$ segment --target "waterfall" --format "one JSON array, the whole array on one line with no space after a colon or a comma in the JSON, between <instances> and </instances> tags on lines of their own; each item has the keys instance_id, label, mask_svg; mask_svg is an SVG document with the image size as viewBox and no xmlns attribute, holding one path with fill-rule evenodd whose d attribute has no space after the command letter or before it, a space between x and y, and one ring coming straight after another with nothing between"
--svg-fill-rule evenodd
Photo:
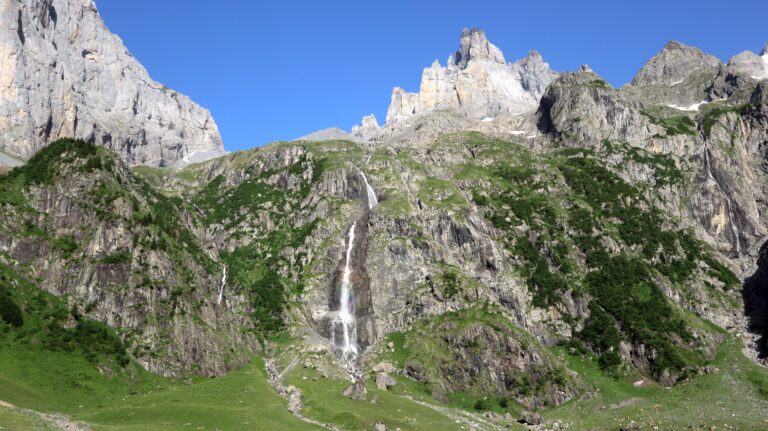
<instances>
[{"instance_id":1,"label":"waterfall","mask_svg":"<svg viewBox=\"0 0 768 431\"><path fill-rule=\"evenodd\" d=\"M351 280L352 270L350 262L355 240L355 233L356 223L353 223L349 231L343 275L339 301L339 309L336 318L332 321L331 336L331 340L333 345L341 350L343 362L352 363L357 358L358 352L356 320L354 306L354 297L351 288ZM336 326L341 324L343 339L337 342L336 337Z\"/></svg>"},{"instance_id":2,"label":"waterfall","mask_svg":"<svg viewBox=\"0 0 768 431\"><path fill-rule=\"evenodd\" d=\"M361 172L361 175L364 181L367 191L367 195L368 205L369 209L373 209L378 203L378 199L374 190L370 185L365 174Z\"/></svg>"},{"instance_id":3,"label":"waterfall","mask_svg":"<svg viewBox=\"0 0 768 431\"><path fill-rule=\"evenodd\" d=\"M222 273L221 284L217 302L217 304L221 304L227 280L227 267L225 264L223 267Z\"/></svg>"},{"instance_id":4,"label":"waterfall","mask_svg":"<svg viewBox=\"0 0 768 431\"><path fill-rule=\"evenodd\" d=\"M737 258L740 258L742 253L740 237L740 232L736 224L733 209L733 203L731 198L717 180L712 171L709 148L705 141L704 149L705 163L708 175L708 180L714 182L720 190L727 203L729 220L732 233L735 237L735 241Z\"/></svg>"}]
</instances>

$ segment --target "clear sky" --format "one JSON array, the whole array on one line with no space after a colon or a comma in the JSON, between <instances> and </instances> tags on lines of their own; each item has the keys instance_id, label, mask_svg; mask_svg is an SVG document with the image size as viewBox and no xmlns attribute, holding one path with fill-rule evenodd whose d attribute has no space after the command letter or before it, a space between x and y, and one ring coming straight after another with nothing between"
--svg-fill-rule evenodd
<instances>
[{"instance_id":1,"label":"clear sky","mask_svg":"<svg viewBox=\"0 0 768 431\"><path fill-rule=\"evenodd\" d=\"M186 94L212 112L228 150L233 151L263 145L275 140L292 139L325 127L338 126L348 131L364 115L372 113L383 123L392 87L400 86L410 91L417 91L422 70L438 58L443 65L449 54L457 49L462 27L484 28L491 42L501 48L509 62L523 56L531 49L537 49L556 71L574 70L585 62L615 86L628 82L637 70L671 38L698 47L725 60L744 49L759 51L768 39L768 0L697 1L691 0L598 1L406 0L375 1L291 0L270 1L254 0L95 0L110 30L118 34L155 80Z\"/></svg>"}]
</instances>

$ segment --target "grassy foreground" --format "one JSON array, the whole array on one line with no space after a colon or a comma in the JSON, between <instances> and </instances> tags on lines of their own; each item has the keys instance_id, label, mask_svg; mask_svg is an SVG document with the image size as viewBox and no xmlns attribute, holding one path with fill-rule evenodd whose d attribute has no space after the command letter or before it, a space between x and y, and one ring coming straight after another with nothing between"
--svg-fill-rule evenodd
<instances>
[{"instance_id":1,"label":"grassy foreground","mask_svg":"<svg viewBox=\"0 0 768 431\"><path fill-rule=\"evenodd\" d=\"M574 401L544 412L545 420L567 423L570 431L587 430L615 430L634 421L643 429L676 430L726 430L730 429L747 430L768 430L768 370L755 365L741 353L741 341L732 337L720 346L717 357L710 365L717 368L717 372L697 376L690 381L668 388L646 382L642 387L635 387L629 378L614 379L600 372L595 358L568 355L562 348L556 350L567 362L570 369L577 372L591 385L599 389L599 394L591 400Z\"/></svg>"},{"instance_id":2,"label":"grassy foreground","mask_svg":"<svg viewBox=\"0 0 768 431\"><path fill-rule=\"evenodd\" d=\"M104 375L91 363L76 353L54 352L27 345L1 344L0 349L0 400L37 412L61 413L73 420L87 423L94 430L304 430L321 429L291 416L284 400L277 396L267 382L262 362L258 359L243 369L221 378L176 382L152 375L134 366L112 376ZM562 347L553 350L598 393L592 399L574 401L541 412L548 425L558 421L570 430L615 430L634 421L643 429L676 430L729 430L768 430L768 371L754 364L741 354L741 341L732 337L722 345L712 365L717 372L700 376L669 389L650 383L636 388L628 377L614 379L601 372L595 358L568 355ZM415 382L398 377L399 383L389 391L379 391L369 379L367 401L354 401L340 395L349 381L324 377L312 369L295 367L285 375L285 382L301 389L305 415L316 420L334 424L345 430L373 429L375 423L382 420L390 429L413 430L458 430L468 428L461 416L474 418L459 405L444 406L435 401ZM50 430L55 429L30 412L0 407L0 430ZM510 429L525 429L516 424Z\"/></svg>"},{"instance_id":3,"label":"grassy foreground","mask_svg":"<svg viewBox=\"0 0 768 431\"><path fill-rule=\"evenodd\" d=\"M258 360L243 369L215 379L198 379L190 383L171 382L137 369L110 377L101 374L97 368L77 354L37 350L33 347L0 345L0 399L20 407L46 413L63 413L73 420L87 423L95 430L235 430L239 429L260 430L307 430L320 429L299 420L288 412L285 400L277 396L266 381L262 363ZM47 429L38 419L19 411L0 408L0 429L27 430Z\"/></svg>"}]
</instances>

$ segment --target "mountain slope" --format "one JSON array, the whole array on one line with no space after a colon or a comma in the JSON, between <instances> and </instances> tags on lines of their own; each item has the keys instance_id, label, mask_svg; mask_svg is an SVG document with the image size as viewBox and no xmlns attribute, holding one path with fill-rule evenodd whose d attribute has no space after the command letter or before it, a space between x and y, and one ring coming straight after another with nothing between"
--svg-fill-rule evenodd
<instances>
[{"instance_id":1,"label":"mountain slope","mask_svg":"<svg viewBox=\"0 0 768 431\"><path fill-rule=\"evenodd\" d=\"M136 365L171 377L220 376L246 364L257 353L265 358L265 372L256 376L259 386L268 380L294 413L344 429L521 428L546 419L545 428L615 429L635 420L650 428L729 426L753 429L764 423L768 373L758 365L764 363L765 305L765 166L768 126L766 82L682 44L670 43L645 66L634 83L616 90L587 66L555 76L536 57L511 65L480 31L464 32L460 50L448 68L433 67L426 75L428 91L403 97L436 102L380 128L371 116L357 132L366 142L335 140L280 142L175 169L128 166L112 151L77 140L58 140L0 178L0 246L3 266L32 293L39 287L60 305L55 324L76 334L82 320L97 325L110 355L92 354L96 365L127 374ZM7 339L0 353L37 349L35 338L20 337L18 319L35 313L19 289L0 296ZM476 103L454 104L453 75L502 71L470 91ZM524 91L523 98L497 98L495 78ZM98 425L116 408L120 420L130 421L118 407L81 416ZM88 358L88 350L74 344L70 352Z\"/></svg>"}]
</instances>

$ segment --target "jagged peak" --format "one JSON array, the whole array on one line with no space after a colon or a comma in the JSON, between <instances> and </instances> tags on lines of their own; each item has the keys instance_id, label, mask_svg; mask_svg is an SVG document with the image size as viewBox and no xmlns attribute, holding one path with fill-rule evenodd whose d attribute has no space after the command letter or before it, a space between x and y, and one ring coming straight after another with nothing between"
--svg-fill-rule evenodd
<instances>
[{"instance_id":1,"label":"jagged peak","mask_svg":"<svg viewBox=\"0 0 768 431\"><path fill-rule=\"evenodd\" d=\"M693 49L698 50L698 49L685 44L675 40L671 40L666 43L662 49L663 50L668 50L666 51L675 50L686 50Z\"/></svg>"},{"instance_id":2,"label":"jagged peak","mask_svg":"<svg viewBox=\"0 0 768 431\"><path fill-rule=\"evenodd\" d=\"M768 55L768 41L764 46L760 53L761 57L762 56Z\"/></svg>"},{"instance_id":3,"label":"jagged peak","mask_svg":"<svg viewBox=\"0 0 768 431\"><path fill-rule=\"evenodd\" d=\"M479 29L463 29L460 41L460 49L454 54L454 64L464 69L469 61L478 60L483 60L495 62L501 64L506 64L506 61L501 50L493 44L489 42L484 31Z\"/></svg>"},{"instance_id":4,"label":"jagged peak","mask_svg":"<svg viewBox=\"0 0 768 431\"><path fill-rule=\"evenodd\" d=\"M543 57L540 52L535 49L531 49L528 53L527 58L531 59L535 59L543 61Z\"/></svg>"}]
</instances>

